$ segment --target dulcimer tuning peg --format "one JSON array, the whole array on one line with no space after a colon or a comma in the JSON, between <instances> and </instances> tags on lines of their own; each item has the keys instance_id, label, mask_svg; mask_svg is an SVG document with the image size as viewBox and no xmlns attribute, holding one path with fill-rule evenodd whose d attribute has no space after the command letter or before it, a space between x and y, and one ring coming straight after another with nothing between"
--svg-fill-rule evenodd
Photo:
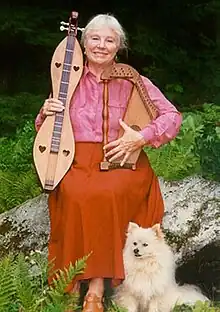
<instances>
[{"instance_id":1,"label":"dulcimer tuning peg","mask_svg":"<svg viewBox=\"0 0 220 312\"><path fill-rule=\"evenodd\" d=\"M62 21L59 23L62 25L69 26L69 23Z\"/></svg>"},{"instance_id":2,"label":"dulcimer tuning peg","mask_svg":"<svg viewBox=\"0 0 220 312\"><path fill-rule=\"evenodd\" d=\"M59 23L61 24L60 29L62 31L67 30L69 29L64 27L64 26L68 26L69 28L69 23L62 21ZM77 30L81 31L82 32L83 32L85 28L83 28L77 27ZM74 30L74 27L73 28Z\"/></svg>"},{"instance_id":3,"label":"dulcimer tuning peg","mask_svg":"<svg viewBox=\"0 0 220 312\"><path fill-rule=\"evenodd\" d=\"M62 25L61 27L60 25L60 29L61 31L68 30L68 28L67 28Z\"/></svg>"},{"instance_id":4,"label":"dulcimer tuning peg","mask_svg":"<svg viewBox=\"0 0 220 312\"><path fill-rule=\"evenodd\" d=\"M78 27L77 29L82 32L83 32L85 28L82 28Z\"/></svg>"}]
</instances>

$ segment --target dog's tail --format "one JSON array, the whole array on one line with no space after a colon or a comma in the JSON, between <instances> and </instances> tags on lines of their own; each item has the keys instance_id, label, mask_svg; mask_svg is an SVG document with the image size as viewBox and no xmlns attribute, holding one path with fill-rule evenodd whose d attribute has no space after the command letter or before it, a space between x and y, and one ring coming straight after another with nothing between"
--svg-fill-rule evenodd
<instances>
[{"instance_id":1,"label":"dog's tail","mask_svg":"<svg viewBox=\"0 0 220 312\"><path fill-rule=\"evenodd\" d=\"M208 302L209 302L209 299L201 292L200 288L194 285L185 284L181 286L177 286L177 290L178 296L177 304L181 304L194 305L197 301Z\"/></svg>"}]
</instances>

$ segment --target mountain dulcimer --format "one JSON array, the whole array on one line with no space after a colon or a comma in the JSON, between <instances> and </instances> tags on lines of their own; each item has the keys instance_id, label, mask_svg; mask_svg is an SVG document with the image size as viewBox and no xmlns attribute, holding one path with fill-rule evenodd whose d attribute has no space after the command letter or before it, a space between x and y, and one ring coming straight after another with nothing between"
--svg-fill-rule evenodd
<instances>
[{"instance_id":1,"label":"mountain dulcimer","mask_svg":"<svg viewBox=\"0 0 220 312\"><path fill-rule=\"evenodd\" d=\"M44 190L51 191L56 187L70 167L73 161L75 152L75 143L74 136L70 119L69 109L70 101L74 91L75 90L82 75L83 69L83 54L79 43L76 37L77 36L78 22L78 12L72 12L68 23L61 22L64 24L69 26L67 27L61 26L62 30L67 28L67 36L60 42L56 48L51 61L51 71L52 93L52 97L60 100L64 106L64 110L51 116L47 116L37 134L34 142L33 151L33 155L35 167L43 188Z\"/></svg>"}]
</instances>

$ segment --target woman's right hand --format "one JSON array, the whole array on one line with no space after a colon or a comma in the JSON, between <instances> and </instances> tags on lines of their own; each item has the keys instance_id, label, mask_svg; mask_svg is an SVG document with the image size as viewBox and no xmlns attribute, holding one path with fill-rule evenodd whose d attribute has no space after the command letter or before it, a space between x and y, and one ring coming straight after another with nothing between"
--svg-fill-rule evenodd
<instances>
[{"instance_id":1,"label":"woman's right hand","mask_svg":"<svg viewBox=\"0 0 220 312\"><path fill-rule=\"evenodd\" d=\"M54 98L48 98L50 99L46 99L43 105L42 110L43 115L48 116L54 115L57 112L62 112L64 108L64 107L63 103L59 100Z\"/></svg>"}]
</instances>

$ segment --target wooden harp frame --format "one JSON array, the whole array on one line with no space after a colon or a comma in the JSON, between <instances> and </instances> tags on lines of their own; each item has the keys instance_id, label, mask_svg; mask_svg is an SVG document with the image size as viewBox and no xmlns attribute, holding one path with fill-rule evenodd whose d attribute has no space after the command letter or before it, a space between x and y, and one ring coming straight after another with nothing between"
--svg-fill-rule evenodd
<instances>
[{"instance_id":1,"label":"wooden harp frame","mask_svg":"<svg viewBox=\"0 0 220 312\"><path fill-rule=\"evenodd\" d=\"M107 86L109 81L115 79L125 79L131 82L133 86L130 97L128 101L127 108L125 113L123 117L123 121L133 129L137 131L141 130L154 120L158 115L157 109L151 100L148 93L146 88L140 75L134 68L129 65L121 63L116 63L109 67L102 73L101 78L104 82L103 103L103 141L104 145L108 143L108 90ZM140 148L131 154L130 158L129 158L122 168L120 165L120 160L117 160L110 163L104 156L103 160L100 164L100 169L105 171L110 169L123 168L128 168L134 170L136 169L136 164L139 156L142 149ZM123 135L124 131L120 129L118 137L119 138Z\"/></svg>"}]
</instances>

